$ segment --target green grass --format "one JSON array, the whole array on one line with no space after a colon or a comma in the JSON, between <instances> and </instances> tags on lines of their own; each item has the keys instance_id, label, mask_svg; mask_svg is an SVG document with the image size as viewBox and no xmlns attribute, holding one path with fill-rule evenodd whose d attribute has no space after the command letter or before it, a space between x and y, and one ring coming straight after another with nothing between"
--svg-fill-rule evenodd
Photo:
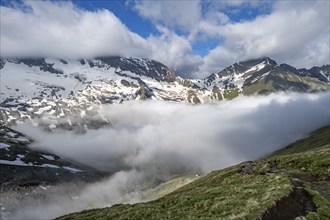
<instances>
[{"instance_id":1,"label":"green grass","mask_svg":"<svg viewBox=\"0 0 330 220\"><path fill-rule=\"evenodd\" d=\"M199 176L193 175L183 175L185 176L176 177L168 181L161 184L155 188L153 188L146 190L141 193L141 200L145 201L152 200L162 197L179 188L191 182L200 178Z\"/></svg>"},{"instance_id":2,"label":"green grass","mask_svg":"<svg viewBox=\"0 0 330 220\"><path fill-rule=\"evenodd\" d=\"M323 147L313 150L307 151L300 153L295 153L294 156L290 155L278 156L275 157L278 164L278 169L284 169L291 172L309 172L316 173L319 175L326 175L330 174L330 144Z\"/></svg>"},{"instance_id":3,"label":"green grass","mask_svg":"<svg viewBox=\"0 0 330 220\"><path fill-rule=\"evenodd\" d=\"M257 82L250 85L246 86L243 87L243 94L245 95L262 94L268 94L274 92L275 90L272 83L270 82L265 82L265 79L262 79L258 81Z\"/></svg>"},{"instance_id":4,"label":"green grass","mask_svg":"<svg viewBox=\"0 0 330 220\"><path fill-rule=\"evenodd\" d=\"M307 215L307 219L309 220L330 219L330 202L314 190L312 188L310 185L311 184L305 184L304 186L307 191L311 196L312 194L314 204L316 205L317 211L317 212L308 213Z\"/></svg>"},{"instance_id":5,"label":"green grass","mask_svg":"<svg viewBox=\"0 0 330 220\"><path fill-rule=\"evenodd\" d=\"M261 217L263 213L276 205L283 198L287 197L293 189L289 178L299 178L304 184L306 190L311 195L317 211L306 214L308 219L329 219L330 207L329 201L321 195L315 185L322 187L322 194L329 195L330 161L329 125L314 132L308 137L296 142L266 158L254 161L246 162L221 170L215 171L188 184L156 200L149 202L130 205L131 204L119 204L108 208L88 210L64 216L58 219L64 220L69 219L173 219L256 219Z\"/></svg>"},{"instance_id":6,"label":"green grass","mask_svg":"<svg viewBox=\"0 0 330 220\"><path fill-rule=\"evenodd\" d=\"M223 92L224 99L231 100L237 97L238 97L239 93L239 89L238 88L235 88L231 89L225 89Z\"/></svg>"},{"instance_id":7,"label":"green grass","mask_svg":"<svg viewBox=\"0 0 330 220\"><path fill-rule=\"evenodd\" d=\"M222 91L217 87L214 87L212 91L212 98L217 100L221 100L225 99L226 100L230 100L236 98L240 93L239 89L237 88L229 88Z\"/></svg>"},{"instance_id":8,"label":"green grass","mask_svg":"<svg viewBox=\"0 0 330 220\"><path fill-rule=\"evenodd\" d=\"M215 171L159 199L150 202L131 205L116 205L110 208L89 210L63 217L59 219L157 219L215 219L228 219L243 218L252 219L257 217L262 214L265 208L273 205L276 200L284 196L292 189L289 180L283 176L274 174L270 175L245 175L239 174L239 166L228 169L219 171Z\"/></svg>"},{"instance_id":9,"label":"green grass","mask_svg":"<svg viewBox=\"0 0 330 220\"><path fill-rule=\"evenodd\" d=\"M201 102L197 96L196 92L192 90L188 90L187 96L188 94L188 101L192 103L199 104L197 103L201 103Z\"/></svg>"},{"instance_id":10,"label":"green grass","mask_svg":"<svg viewBox=\"0 0 330 220\"><path fill-rule=\"evenodd\" d=\"M221 91L218 87L214 87L212 91L212 98L218 100L223 100Z\"/></svg>"},{"instance_id":11,"label":"green grass","mask_svg":"<svg viewBox=\"0 0 330 220\"><path fill-rule=\"evenodd\" d=\"M326 126L312 133L307 137L297 141L289 145L288 146L273 153L273 155L288 155L290 154L303 152L314 149L319 148L328 144L330 144L330 126Z\"/></svg>"}]
</instances>

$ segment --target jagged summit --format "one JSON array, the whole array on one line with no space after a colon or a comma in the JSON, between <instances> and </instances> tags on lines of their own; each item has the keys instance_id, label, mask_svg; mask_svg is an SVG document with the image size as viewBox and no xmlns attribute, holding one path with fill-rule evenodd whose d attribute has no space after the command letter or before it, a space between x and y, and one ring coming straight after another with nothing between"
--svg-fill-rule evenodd
<instances>
[{"instance_id":1,"label":"jagged summit","mask_svg":"<svg viewBox=\"0 0 330 220\"><path fill-rule=\"evenodd\" d=\"M305 76L313 76L319 79L321 81L330 83L330 65L328 64L329 65L324 65L320 67L317 67L315 66L308 70L304 69L300 69L298 70L300 74L300 75Z\"/></svg>"},{"instance_id":2,"label":"jagged summit","mask_svg":"<svg viewBox=\"0 0 330 220\"><path fill-rule=\"evenodd\" d=\"M241 92L246 95L257 93L260 94L266 94L277 91L283 91L312 92L327 89L330 82L329 64L321 67L314 67L310 69L297 69L294 67L284 63L279 65L273 60L266 56L265 58L255 59L239 62L232 65L217 73L215 73L206 78L202 84L197 84L201 88L207 88L211 89L224 87L232 89L234 93Z\"/></svg>"},{"instance_id":3,"label":"jagged summit","mask_svg":"<svg viewBox=\"0 0 330 220\"><path fill-rule=\"evenodd\" d=\"M176 77L173 71L163 64L157 61L146 58L123 57L115 56L109 56L105 57L99 57L92 59L83 59L75 60L57 59L35 58L0 58L0 69L2 69L6 62L11 63L20 64L24 64L30 67L39 67L40 70L57 74L63 74L63 70L59 67L55 68L54 66L57 61L65 65L69 65L73 62L79 61L81 65L86 65L92 68L96 67L101 68L115 68L118 73L129 71L134 73L140 76L145 76L153 78L157 80L174 81L175 77Z\"/></svg>"},{"instance_id":4,"label":"jagged summit","mask_svg":"<svg viewBox=\"0 0 330 220\"><path fill-rule=\"evenodd\" d=\"M262 58L249 59L242 61L238 62L238 64L245 65L253 64L255 65L262 62L265 62L271 65L277 65L277 62L269 57L260 57Z\"/></svg>"}]
</instances>

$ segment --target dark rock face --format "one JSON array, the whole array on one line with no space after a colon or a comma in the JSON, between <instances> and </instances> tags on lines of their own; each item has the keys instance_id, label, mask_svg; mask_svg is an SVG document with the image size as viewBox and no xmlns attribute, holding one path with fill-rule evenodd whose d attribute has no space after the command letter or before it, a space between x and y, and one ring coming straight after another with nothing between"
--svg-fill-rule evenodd
<instances>
[{"instance_id":1,"label":"dark rock face","mask_svg":"<svg viewBox=\"0 0 330 220\"><path fill-rule=\"evenodd\" d=\"M252 77L250 77L244 82L244 86L248 86L256 82L254 81L256 80L263 75L269 72L270 74L273 70L274 72L276 68L276 66L267 64L266 65L263 69L257 71L250 76Z\"/></svg>"},{"instance_id":2,"label":"dark rock face","mask_svg":"<svg viewBox=\"0 0 330 220\"><path fill-rule=\"evenodd\" d=\"M70 161L51 153L34 150L28 147L33 141L21 133L4 126L0 126L0 145L1 143L0 154L1 165L0 174L0 186L36 186L42 184L54 184L72 181L88 182L97 180L106 176L110 175L110 173L106 173L78 163Z\"/></svg>"},{"instance_id":3,"label":"dark rock face","mask_svg":"<svg viewBox=\"0 0 330 220\"><path fill-rule=\"evenodd\" d=\"M53 65L55 64L47 63L44 58L35 58L33 59L27 58L23 59L18 59L17 61L18 63L22 63L29 66L29 67L34 66L38 66L42 71L49 72L56 74L62 74L64 73L60 70L53 68Z\"/></svg>"},{"instance_id":4,"label":"dark rock face","mask_svg":"<svg viewBox=\"0 0 330 220\"><path fill-rule=\"evenodd\" d=\"M259 70L253 73L253 77L250 78L251 80L259 75L261 75L266 72L271 71L271 73L289 73L294 74L298 76L309 76L313 78L316 78L321 81L326 82L330 82L330 65L324 65L320 67L314 67L310 69L297 69L294 67L284 63L279 65L273 60L267 57L266 58L256 59L236 63L232 65L217 73L218 76L226 76L232 74L240 74L261 63L264 63L266 66L259 71ZM211 80L215 78L214 73L207 78Z\"/></svg>"},{"instance_id":5,"label":"dark rock face","mask_svg":"<svg viewBox=\"0 0 330 220\"><path fill-rule=\"evenodd\" d=\"M82 65L86 65L84 64L86 63L84 59L80 59L79 61Z\"/></svg>"},{"instance_id":6,"label":"dark rock face","mask_svg":"<svg viewBox=\"0 0 330 220\"><path fill-rule=\"evenodd\" d=\"M264 69L261 70L265 72L269 71L274 68L277 64L275 61L267 57L266 58L256 59L236 63L217 73L217 75L221 76L225 76L229 74L235 73L236 74L240 74L261 63L265 63L266 67L267 67L264 71Z\"/></svg>"},{"instance_id":7,"label":"dark rock face","mask_svg":"<svg viewBox=\"0 0 330 220\"><path fill-rule=\"evenodd\" d=\"M205 79L206 87L216 83L217 78L227 79L222 81L226 88L233 88L231 84L235 77L244 77L243 90L243 94L248 95L255 93L260 94L266 94L278 91L310 92L321 91L329 88L330 78L330 65L325 65L321 67L314 67L310 69L297 69L294 67L287 64L278 64L273 60L267 57L266 58L256 59L236 63L215 74L211 75ZM319 85L320 87L314 86Z\"/></svg>"},{"instance_id":8,"label":"dark rock face","mask_svg":"<svg viewBox=\"0 0 330 220\"><path fill-rule=\"evenodd\" d=\"M320 67L314 67L308 70L308 72L309 72L311 76L313 76L317 78L321 81L326 82L330 82L330 65L324 65Z\"/></svg>"},{"instance_id":9,"label":"dark rock face","mask_svg":"<svg viewBox=\"0 0 330 220\"><path fill-rule=\"evenodd\" d=\"M83 65L87 64L92 68L96 66L102 68L108 66L115 68L120 72L125 71L130 71L140 76L145 76L153 78L159 81L175 82L176 78L174 72L170 70L167 66L157 61L145 58L120 57L118 56L110 56L108 57L99 57L92 60L88 60L80 59L79 62ZM0 58L0 69L3 68L6 62L12 62L17 64L22 63L30 67L35 66L39 67L41 71L50 72L56 74L63 74L62 70L56 69L53 67L54 63L47 63L45 58L18 58L20 59L12 58ZM61 59L59 61L64 64L68 64L67 60Z\"/></svg>"},{"instance_id":10,"label":"dark rock face","mask_svg":"<svg viewBox=\"0 0 330 220\"><path fill-rule=\"evenodd\" d=\"M10 62L18 64L22 63L30 67L35 66L39 67L39 69L43 71L52 73L57 74L62 74L64 73L60 70L53 68L53 65L55 65L51 63L47 63L44 58L18 58L20 59L12 58L0 58L0 68L1 70L4 66L6 62ZM61 61L62 63L67 61L61 60Z\"/></svg>"},{"instance_id":11,"label":"dark rock face","mask_svg":"<svg viewBox=\"0 0 330 220\"><path fill-rule=\"evenodd\" d=\"M0 68L1 70L4 66L6 62L4 58L0 58Z\"/></svg>"},{"instance_id":12,"label":"dark rock face","mask_svg":"<svg viewBox=\"0 0 330 220\"><path fill-rule=\"evenodd\" d=\"M7 165L1 164L1 172L0 170L1 177L0 181L0 186L4 186L9 187L9 186L24 187L31 186L48 185L52 185L61 183L72 182L93 182L101 179L111 174L98 171L71 172L68 170L55 168L43 167L35 167L23 166Z\"/></svg>"},{"instance_id":13,"label":"dark rock face","mask_svg":"<svg viewBox=\"0 0 330 220\"><path fill-rule=\"evenodd\" d=\"M110 57L100 57L95 59L103 62L98 66L102 67L102 63L107 64L112 67L122 71L130 71L138 75L143 76L147 76L155 79L159 81L165 80L163 81L171 82L175 81L175 76L173 72L167 67L163 64L157 61L148 59L132 58L125 58L117 56L114 56ZM95 64L90 61L89 60L89 64L92 68Z\"/></svg>"},{"instance_id":14,"label":"dark rock face","mask_svg":"<svg viewBox=\"0 0 330 220\"><path fill-rule=\"evenodd\" d=\"M61 62L64 64L68 64L68 62L62 59L60 59L60 63Z\"/></svg>"}]
</instances>

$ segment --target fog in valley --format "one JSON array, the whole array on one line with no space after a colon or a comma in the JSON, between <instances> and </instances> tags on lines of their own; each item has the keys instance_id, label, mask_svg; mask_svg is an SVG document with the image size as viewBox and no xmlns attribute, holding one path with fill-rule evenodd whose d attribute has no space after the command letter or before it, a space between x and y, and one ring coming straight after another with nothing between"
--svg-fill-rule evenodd
<instances>
[{"instance_id":1,"label":"fog in valley","mask_svg":"<svg viewBox=\"0 0 330 220\"><path fill-rule=\"evenodd\" d=\"M194 174L203 175L215 169L219 169L245 161L257 159L285 146L290 143L307 135L314 130L329 124L329 112L330 100L329 93L315 94L279 93L267 96L249 97L239 97L231 101L225 101L214 104L203 104L197 105L155 101L137 101L114 105L101 106L99 112L100 117L110 119L113 125L95 130L89 130L82 135L72 131L55 130L47 133L41 129L28 124L18 125L13 127L36 140L30 148L48 151L59 155L96 168L114 173L111 177L102 181L85 186L78 190L76 200L63 194L49 195L49 202L33 206L33 202L25 204L12 216L18 218L52 218L63 214L88 208L103 207L123 202L133 203L140 201L139 192L145 187L146 183L155 179L167 180L174 175Z\"/></svg>"}]
</instances>

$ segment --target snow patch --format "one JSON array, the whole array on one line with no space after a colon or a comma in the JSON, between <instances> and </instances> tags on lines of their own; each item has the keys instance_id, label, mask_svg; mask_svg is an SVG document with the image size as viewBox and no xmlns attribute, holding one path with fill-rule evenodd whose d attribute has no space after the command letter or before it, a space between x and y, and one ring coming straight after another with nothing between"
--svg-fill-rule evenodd
<instances>
[{"instance_id":1,"label":"snow patch","mask_svg":"<svg viewBox=\"0 0 330 220\"><path fill-rule=\"evenodd\" d=\"M7 149L11 146L9 145L4 143L0 143L0 149Z\"/></svg>"},{"instance_id":2,"label":"snow patch","mask_svg":"<svg viewBox=\"0 0 330 220\"><path fill-rule=\"evenodd\" d=\"M40 108L39 107L38 111L34 112L34 114L38 114L38 115L43 113L43 112L51 109L53 107L51 106L48 106Z\"/></svg>"},{"instance_id":3,"label":"snow patch","mask_svg":"<svg viewBox=\"0 0 330 220\"><path fill-rule=\"evenodd\" d=\"M17 137L19 138L15 138L15 140L22 142L27 142L31 141L27 138L22 136Z\"/></svg>"},{"instance_id":4,"label":"snow patch","mask_svg":"<svg viewBox=\"0 0 330 220\"><path fill-rule=\"evenodd\" d=\"M69 167L65 166L62 167L62 168L70 171L75 173L76 172L83 172L81 170Z\"/></svg>"},{"instance_id":5,"label":"snow patch","mask_svg":"<svg viewBox=\"0 0 330 220\"><path fill-rule=\"evenodd\" d=\"M48 160L55 160L55 158L53 156L49 155L43 155L41 156Z\"/></svg>"},{"instance_id":6,"label":"snow patch","mask_svg":"<svg viewBox=\"0 0 330 220\"><path fill-rule=\"evenodd\" d=\"M250 82L253 83L263 78L268 75L269 75L270 71L269 71L265 73L260 76L257 77Z\"/></svg>"},{"instance_id":7,"label":"snow patch","mask_svg":"<svg viewBox=\"0 0 330 220\"><path fill-rule=\"evenodd\" d=\"M6 136L10 138L14 138L16 135L16 133L11 132L7 132L5 136Z\"/></svg>"},{"instance_id":8,"label":"snow patch","mask_svg":"<svg viewBox=\"0 0 330 220\"><path fill-rule=\"evenodd\" d=\"M33 166L33 165L32 163L26 164L25 162L21 161L21 160L20 158L16 158L16 160L14 161L4 160L0 160L0 164L12 165L21 166Z\"/></svg>"},{"instance_id":9,"label":"snow patch","mask_svg":"<svg viewBox=\"0 0 330 220\"><path fill-rule=\"evenodd\" d=\"M264 68L265 66L265 62L261 62L263 63L260 63L252 67L246 71L244 72L247 73L253 71L258 71Z\"/></svg>"}]
</instances>

